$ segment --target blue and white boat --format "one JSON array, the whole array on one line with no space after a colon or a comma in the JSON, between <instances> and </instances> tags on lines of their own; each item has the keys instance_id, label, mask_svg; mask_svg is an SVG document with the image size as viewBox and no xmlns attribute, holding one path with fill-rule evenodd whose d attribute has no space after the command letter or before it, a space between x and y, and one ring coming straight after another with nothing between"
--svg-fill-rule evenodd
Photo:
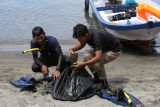
<instances>
[{"instance_id":1,"label":"blue and white boat","mask_svg":"<svg viewBox=\"0 0 160 107\"><path fill-rule=\"evenodd\" d=\"M152 43L157 34L160 32L160 18L150 13L145 13L147 20L146 20L139 15L136 8L138 7L141 2L142 4L144 0L133 0L135 3L126 3L128 2L125 0L85 0L85 9L88 10L89 8L89 3L96 17L100 23L105 29L107 31L111 33L121 40L121 41L128 42L137 46L146 51L147 51L152 47ZM160 7L159 0L145 0L145 4L149 5L157 10L160 10ZM128 0L128 1L132 1L132 0Z\"/></svg>"}]
</instances>

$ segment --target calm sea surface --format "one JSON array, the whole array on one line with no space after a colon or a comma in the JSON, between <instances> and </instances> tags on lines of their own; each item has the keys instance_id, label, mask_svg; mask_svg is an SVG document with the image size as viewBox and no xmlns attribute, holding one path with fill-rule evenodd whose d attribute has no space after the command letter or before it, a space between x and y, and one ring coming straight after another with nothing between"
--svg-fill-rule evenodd
<instances>
[{"instance_id":1,"label":"calm sea surface","mask_svg":"<svg viewBox=\"0 0 160 107\"><path fill-rule=\"evenodd\" d=\"M33 27L38 26L39 26L43 27L47 35L52 35L56 37L59 41L61 45L63 50L67 50L77 41L72 38L72 30L74 26L78 23L81 23L93 28L100 28L100 27L97 21L96 21L92 11L88 11L91 13L88 13L88 14L84 12L84 0L0 0L0 51L8 50L12 51L17 50L21 50L28 49L30 46L30 41L32 38L31 30L32 32Z\"/></svg>"},{"instance_id":2,"label":"calm sea surface","mask_svg":"<svg viewBox=\"0 0 160 107\"><path fill-rule=\"evenodd\" d=\"M65 48L66 47L70 44L75 43L75 40L72 39L72 28L78 23L86 24L88 26L94 22L90 21L92 20L84 11L84 0L0 0L0 50L4 49L7 50L12 50L25 47L29 48L29 43L32 38L31 32L33 27L35 26L39 26L43 27L45 31L48 35L52 35L59 39L59 40L62 45L65 44Z\"/></svg>"}]
</instances>

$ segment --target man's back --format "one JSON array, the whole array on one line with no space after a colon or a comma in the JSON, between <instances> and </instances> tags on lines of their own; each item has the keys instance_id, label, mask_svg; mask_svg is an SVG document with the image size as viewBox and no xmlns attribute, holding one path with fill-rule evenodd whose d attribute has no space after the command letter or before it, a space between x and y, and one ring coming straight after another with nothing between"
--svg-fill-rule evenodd
<instances>
[{"instance_id":1,"label":"man's back","mask_svg":"<svg viewBox=\"0 0 160 107\"><path fill-rule=\"evenodd\" d=\"M93 48L97 51L98 50L102 50L103 52L110 51L116 52L121 51L122 47L122 46L117 38L115 37L111 34L106 31L96 30L91 29L90 32L91 38L87 43Z\"/></svg>"}]
</instances>

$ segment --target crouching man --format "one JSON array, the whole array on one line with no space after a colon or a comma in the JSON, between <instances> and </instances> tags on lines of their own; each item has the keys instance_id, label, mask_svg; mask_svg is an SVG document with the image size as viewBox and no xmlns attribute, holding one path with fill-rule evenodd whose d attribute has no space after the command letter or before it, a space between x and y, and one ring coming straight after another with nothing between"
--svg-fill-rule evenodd
<instances>
[{"instance_id":1,"label":"crouching man","mask_svg":"<svg viewBox=\"0 0 160 107\"><path fill-rule=\"evenodd\" d=\"M73 29L73 38L77 39L80 42L69 50L69 54L71 55L76 53L75 52L82 49L87 43L91 48L84 56L84 62L78 61L75 63L75 67L78 69L79 69L86 66L87 65L90 69L94 76L94 79L96 83L103 83L102 88L108 88L108 85L107 78L105 70L104 65L105 64L115 59L120 55L122 50L122 46L118 39L111 34L105 31L103 31L92 29L88 29L85 25L81 24L77 24Z\"/></svg>"},{"instance_id":2,"label":"crouching man","mask_svg":"<svg viewBox=\"0 0 160 107\"><path fill-rule=\"evenodd\" d=\"M34 61L33 65L32 66L32 71L35 72L40 72L44 74L45 75L47 75L49 71L48 67L55 66L57 66L58 62L58 59L61 54L62 56L62 51L60 46L56 38L52 36L46 36L45 32L44 32L43 28L42 28L39 26L33 28L32 33L33 39L31 41L31 48L39 48L40 50L40 56L38 56L38 52L37 51L33 51L32 53ZM56 79L57 78L60 76L60 73L57 67L56 69L53 73L53 75Z\"/></svg>"}]
</instances>

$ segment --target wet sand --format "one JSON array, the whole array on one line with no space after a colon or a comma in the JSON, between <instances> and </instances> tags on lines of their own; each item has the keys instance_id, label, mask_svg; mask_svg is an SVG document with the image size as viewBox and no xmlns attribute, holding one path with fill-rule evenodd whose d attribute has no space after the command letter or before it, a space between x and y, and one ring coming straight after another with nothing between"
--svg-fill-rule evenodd
<instances>
[{"instance_id":1,"label":"wet sand","mask_svg":"<svg viewBox=\"0 0 160 107\"><path fill-rule=\"evenodd\" d=\"M109 101L105 100L102 99L97 96L84 100L75 102L62 101L54 100L51 96L50 94L46 95L42 95L40 91L36 92L37 93L24 92L20 92L18 88L13 87L9 82L9 80L13 79L17 79L22 76L25 75L30 75L36 78L37 78L43 75L32 73L31 68L32 61L33 63L31 54L21 54L21 52L16 51L8 52L2 51L4 52L0 52L0 107L65 107L63 106L73 107L118 107L118 106ZM131 48L126 49L118 59L105 65L106 71L110 85L114 86L123 87L125 90L134 95L148 107L159 107L160 105L160 59L159 61L160 56L150 55L146 55L134 49L130 49L133 47L129 47ZM82 57L82 53L80 56Z\"/></svg>"}]
</instances>

